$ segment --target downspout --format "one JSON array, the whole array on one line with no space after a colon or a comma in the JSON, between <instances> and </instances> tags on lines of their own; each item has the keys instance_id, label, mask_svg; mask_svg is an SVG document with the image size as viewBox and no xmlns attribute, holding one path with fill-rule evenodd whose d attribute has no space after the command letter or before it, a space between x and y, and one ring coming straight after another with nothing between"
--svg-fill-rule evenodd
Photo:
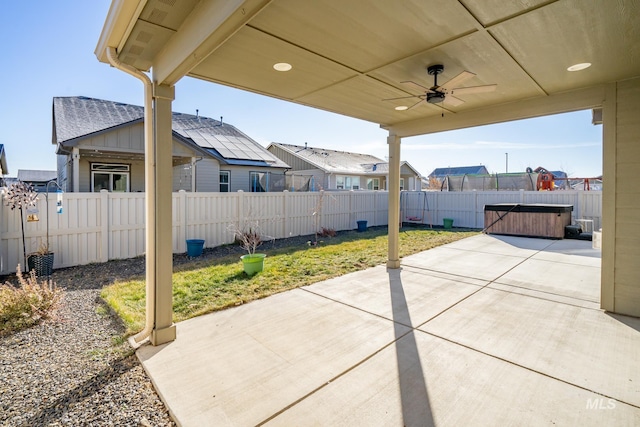
<instances>
[{"instance_id":1,"label":"downspout","mask_svg":"<svg viewBox=\"0 0 640 427\"><path fill-rule=\"evenodd\" d=\"M117 57L116 49L109 46L106 50L106 54L110 64L117 69L122 71L135 77L142 81L144 86L144 136L145 158L151 157L155 163L153 138L153 88L151 80L147 75L131 66L122 63ZM146 321L144 329L132 338L137 344L149 337L154 327L155 295L155 285L154 281L155 261L148 256L146 258ZM146 189L147 207L145 215L147 231L155 229L155 218L148 206L155 206L155 192L149 190L149 185L153 185L149 180L147 175L145 182ZM155 234L146 232L146 248L155 247ZM148 170L148 164L144 167Z\"/></svg>"}]
</instances>

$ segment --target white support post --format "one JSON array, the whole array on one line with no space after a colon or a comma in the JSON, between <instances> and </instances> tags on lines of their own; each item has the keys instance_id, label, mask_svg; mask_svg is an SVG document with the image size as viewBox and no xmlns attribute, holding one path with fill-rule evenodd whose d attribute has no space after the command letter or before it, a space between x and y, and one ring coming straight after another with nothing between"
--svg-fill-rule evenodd
<instances>
[{"instance_id":1,"label":"white support post","mask_svg":"<svg viewBox=\"0 0 640 427\"><path fill-rule=\"evenodd\" d=\"M111 222L111 218L109 216L109 191L103 188L100 192L100 205L101 219L100 217L101 225L101 249L100 258L101 262L105 262L109 261L109 247L110 233L109 226Z\"/></svg>"},{"instance_id":2,"label":"white support post","mask_svg":"<svg viewBox=\"0 0 640 427\"><path fill-rule=\"evenodd\" d=\"M325 224L324 211L324 203L326 195L324 194L324 190L320 190L320 200L323 200L323 204L322 202L319 207L319 212L315 215L319 215L319 224L321 224L327 226L329 226Z\"/></svg>"},{"instance_id":3,"label":"white support post","mask_svg":"<svg viewBox=\"0 0 640 427\"><path fill-rule=\"evenodd\" d=\"M390 133L387 139L389 147L389 182L388 189L389 199L388 244L388 255L387 268L394 269L400 268L399 247L399 225L400 217L399 213L400 207L400 148L401 138L396 135Z\"/></svg>"},{"instance_id":4,"label":"white support post","mask_svg":"<svg viewBox=\"0 0 640 427\"><path fill-rule=\"evenodd\" d=\"M196 157L192 157L191 160L190 168L191 176L191 180L190 191L195 193L196 191L196 173L197 167L196 163L197 161Z\"/></svg>"},{"instance_id":5,"label":"white support post","mask_svg":"<svg viewBox=\"0 0 640 427\"><path fill-rule=\"evenodd\" d=\"M186 243L186 239L190 237L196 237L189 234L188 225L189 224L188 211L187 194L185 190L179 190L178 195L178 203L181 221L178 225L178 252L187 252Z\"/></svg>"},{"instance_id":6,"label":"white support post","mask_svg":"<svg viewBox=\"0 0 640 427\"><path fill-rule=\"evenodd\" d=\"M242 190L238 190L237 209L237 221L236 226L239 230L240 229L245 226L244 225L245 215L245 210L244 191Z\"/></svg>"},{"instance_id":7,"label":"white support post","mask_svg":"<svg viewBox=\"0 0 640 427\"><path fill-rule=\"evenodd\" d=\"M173 270L172 247L172 114L171 106L174 95L174 87L154 84L153 89L154 106L153 110L154 118L154 154L146 158L156 157L151 165L147 164L150 185L147 190L154 192L153 204L149 206L149 198L147 198L148 218L152 218L153 227L150 231L153 235L153 244L147 247L147 260L153 260L153 277L149 277L149 270L147 274L147 280L152 280L155 285L155 300L154 325L150 338L152 345L159 345L176 339L176 330L172 318L172 274ZM152 227L152 223L148 223L147 227Z\"/></svg>"},{"instance_id":8,"label":"white support post","mask_svg":"<svg viewBox=\"0 0 640 427\"><path fill-rule=\"evenodd\" d=\"M283 238L285 238L289 237L289 232L288 227L289 229L288 207L289 195L289 191L285 189L282 194L282 204L283 226Z\"/></svg>"},{"instance_id":9,"label":"white support post","mask_svg":"<svg viewBox=\"0 0 640 427\"><path fill-rule=\"evenodd\" d=\"M80 192L80 166L79 162L80 158L79 147L73 147L72 150L72 191L75 193ZM90 187L91 189L91 182Z\"/></svg>"}]
</instances>

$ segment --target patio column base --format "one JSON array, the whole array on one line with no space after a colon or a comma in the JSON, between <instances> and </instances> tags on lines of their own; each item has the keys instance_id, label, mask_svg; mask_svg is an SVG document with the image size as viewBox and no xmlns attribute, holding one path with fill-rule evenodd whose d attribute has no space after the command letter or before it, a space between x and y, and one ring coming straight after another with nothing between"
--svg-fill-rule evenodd
<instances>
[{"instance_id":1,"label":"patio column base","mask_svg":"<svg viewBox=\"0 0 640 427\"><path fill-rule=\"evenodd\" d=\"M387 263L387 268L390 269L399 269L400 267L400 260L388 260Z\"/></svg>"},{"instance_id":2,"label":"patio column base","mask_svg":"<svg viewBox=\"0 0 640 427\"><path fill-rule=\"evenodd\" d=\"M154 329L151 334L150 339L151 344L155 346L167 343L176 340L176 328L175 324L173 324L167 328L159 329Z\"/></svg>"}]
</instances>

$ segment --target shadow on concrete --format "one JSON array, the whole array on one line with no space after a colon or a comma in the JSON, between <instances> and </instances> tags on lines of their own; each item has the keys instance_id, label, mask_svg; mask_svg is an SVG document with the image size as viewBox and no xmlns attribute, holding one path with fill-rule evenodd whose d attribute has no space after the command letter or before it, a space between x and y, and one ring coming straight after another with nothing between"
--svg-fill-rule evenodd
<instances>
[{"instance_id":1,"label":"shadow on concrete","mask_svg":"<svg viewBox=\"0 0 640 427\"><path fill-rule=\"evenodd\" d=\"M640 318L617 314L609 312L605 312L605 314L621 323L622 323L631 328L639 332L640 334Z\"/></svg>"},{"instance_id":2,"label":"shadow on concrete","mask_svg":"<svg viewBox=\"0 0 640 427\"><path fill-rule=\"evenodd\" d=\"M395 345L400 393L404 426L434 426L435 424L429 400L425 377L420 358L414 329L407 333L404 326L413 328L401 278L401 269L387 269L388 273L394 323Z\"/></svg>"}]
</instances>

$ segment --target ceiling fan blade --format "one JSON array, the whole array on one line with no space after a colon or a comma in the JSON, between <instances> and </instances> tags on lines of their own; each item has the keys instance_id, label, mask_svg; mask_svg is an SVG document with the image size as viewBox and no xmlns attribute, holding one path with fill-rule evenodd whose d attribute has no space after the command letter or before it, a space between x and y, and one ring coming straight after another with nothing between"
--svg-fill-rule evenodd
<instances>
[{"instance_id":1,"label":"ceiling fan blade","mask_svg":"<svg viewBox=\"0 0 640 427\"><path fill-rule=\"evenodd\" d=\"M431 91L431 89L424 86L415 82L411 81L403 81L399 82L402 84L406 84L413 85L418 88L422 89L424 91Z\"/></svg>"},{"instance_id":2,"label":"ceiling fan blade","mask_svg":"<svg viewBox=\"0 0 640 427\"><path fill-rule=\"evenodd\" d=\"M440 86L440 88L449 91L451 87L455 87L459 85L463 82L477 75L473 73L468 71L464 71L459 74Z\"/></svg>"},{"instance_id":3,"label":"ceiling fan blade","mask_svg":"<svg viewBox=\"0 0 640 427\"><path fill-rule=\"evenodd\" d=\"M485 85L468 87L456 88L450 90L450 94L463 95L470 94L485 93L495 91L497 87L497 84L492 84L488 85Z\"/></svg>"},{"instance_id":4,"label":"ceiling fan blade","mask_svg":"<svg viewBox=\"0 0 640 427\"><path fill-rule=\"evenodd\" d=\"M398 97L394 98L382 99L382 101L390 101L403 99L414 98L418 98L421 96L419 95L411 95L409 96Z\"/></svg>"},{"instance_id":5,"label":"ceiling fan blade","mask_svg":"<svg viewBox=\"0 0 640 427\"><path fill-rule=\"evenodd\" d=\"M417 105L423 102L425 100L421 99L420 100L409 107L408 108L407 110L409 110L416 106Z\"/></svg>"},{"instance_id":6,"label":"ceiling fan blade","mask_svg":"<svg viewBox=\"0 0 640 427\"><path fill-rule=\"evenodd\" d=\"M444 99L443 103L453 107L458 106L466 102L450 94L447 94Z\"/></svg>"}]
</instances>

